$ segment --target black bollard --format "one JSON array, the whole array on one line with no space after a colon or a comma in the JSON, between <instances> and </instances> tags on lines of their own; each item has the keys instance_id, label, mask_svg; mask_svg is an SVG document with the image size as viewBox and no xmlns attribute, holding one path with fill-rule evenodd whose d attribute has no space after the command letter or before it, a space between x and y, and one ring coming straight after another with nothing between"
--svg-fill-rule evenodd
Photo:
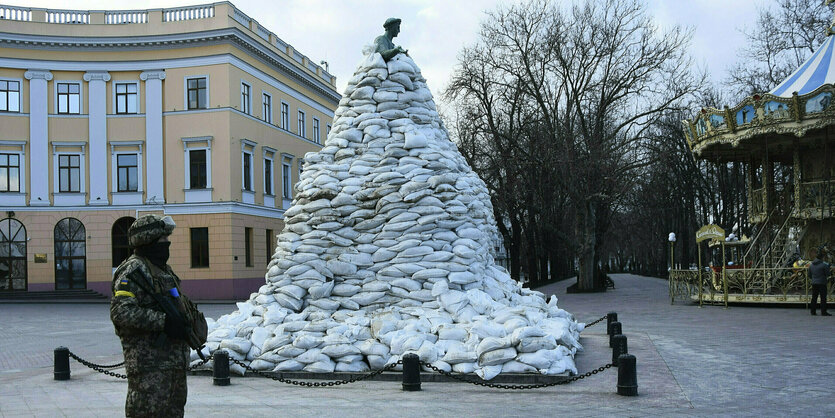
<instances>
[{"instance_id":1,"label":"black bollard","mask_svg":"<svg viewBox=\"0 0 835 418\"><path fill-rule=\"evenodd\" d=\"M628 354L627 336L620 334L613 336L612 357L612 362L615 367L619 367L619 357L624 354Z\"/></svg>"},{"instance_id":2,"label":"black bollard","mask_svg":"<svg viewBox=\"0 0 835 418\"><path fill-rule=\"evenodd\" d=\"M54 380L69 380L70 378L69 351L67 347L60 346L54 350Z\"/></svg>"},{"instance_id":3,"label":"black bollard","mask_svg":"<svg viewBox=\"0 0 835 418\"><path fill-rule=\"evenodd\" d=\"M622 334L622 327L620 322L616 321L614 322L613 322L611 327L612 331L611 335L610 333L609 344L610 348L613 347L613 338L615 335Z\"/></svg>"},{"instance_id":4,"label":"black bollard","mask_svg":"<svg viewBox=\"0 0 835 418\"><path fill-rule=\"evenodd\" d=\"M615 312L610 312L608 313L607 314L607 333L608 335L612 335L611 330L611 324L614 322L618 321L617 313Z\"/></svg>"},{"instance_id":5,"label":"black bollard","mask_svg":"<svg viewBox=\"0 0 835 418\"><path fill-rule=\"evenodd\" d=\"M618 361L619 365L618 370L617 394L624 396L637 396L638 394L637 376L636 369L636 357L630 354L624 354L619 357Z\"/></svg>"},{"instance_id":6,"label":"black bollard","mask_svg":"<svg viewBox=\"0 0 835 418\"><path fill-rule=\"evenodd\" d=\"M403 380L402 387L404 391L421 391L420 364L418 355L411 353L403 356L402 361L403 359Z\"/></svg>"},{"instance_id":7,"label":"black bollard","mask_svg":"<svg viewBox=\"0 0 835 418\"><path fill-rule=\"evenodd\" d=\"M213 384L219 386L226 386L230 385L229 368L229 361L228 352L221 350L214 352L213 361Z\"/></svg>"}]
</instances>

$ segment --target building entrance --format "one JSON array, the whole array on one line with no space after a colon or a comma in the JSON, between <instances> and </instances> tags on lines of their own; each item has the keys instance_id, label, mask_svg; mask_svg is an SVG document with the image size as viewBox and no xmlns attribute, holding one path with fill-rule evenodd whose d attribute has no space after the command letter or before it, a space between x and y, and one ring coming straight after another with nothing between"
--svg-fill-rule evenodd
<instances>
[{"instance_id":1,"label":"building entrance","mask_svg":"<svg viewBox=\"0 0 835 418\"><path fill-rule=\"evenodd\" d=\"M0 220L0 291L27 291L27 253L26 230L23 224L15 219L8 218Z\"/></svg>"},{"instance_id":2,"label":"building entrance","mask_svg":"<svg viewBox=\"0 0 835 418\"><path fill-rule=\"evenodd\" d=\"M86 233L84 225L78 220L74 218L64 218L57 223L54 230L55 266L55 290L86 289Z\"/></svg>"}]
</instances>

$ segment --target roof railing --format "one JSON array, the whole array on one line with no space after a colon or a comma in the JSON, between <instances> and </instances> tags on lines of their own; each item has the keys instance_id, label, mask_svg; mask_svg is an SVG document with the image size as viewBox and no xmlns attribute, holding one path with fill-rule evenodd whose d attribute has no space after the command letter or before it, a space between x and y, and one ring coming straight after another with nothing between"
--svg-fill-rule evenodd
<instances>
[{"instance_id":1,"label":"roof railing","mask_svg":"<svg viewBox=\"0 0 835 418\"><path fill-rule=\"evenodd\" d=\"M90 24L90 11L72 10L49 9L46 11L47 23L74 24Z\"/></svg>"},{"instance_id":2,"label":"roof railing","mask_svg":"<svg viewBox=\"0 0 835 418\"><path fill-rule=\"evenodd\" d=\"M31 10L28 8L13 6L0 5L0 19L14 20L19 21L31 21Z\"/></svg>"},{"instance_id":3,"label":"roof railing","mask_svg":"<svg viewBox=\"0 0 835 418\"><path fill-rule=\"evenodd\" d=\"M122 10L118 11L105 11L105 24L127 24L148 23L148 14L147 10Z\"/></svg>"},{"instance_id":4,"label":"roof railing","mask_svg":"<svg viewBox=\"0 0 835 418\"><path fill-rule=\"evenodd\" d=\"M214 4L208 4L206 5L199 5L165 9L163 9L163 21L166 22L180 21L210 18L215 16L214 8Z\"/></svg>"}]
</instances>

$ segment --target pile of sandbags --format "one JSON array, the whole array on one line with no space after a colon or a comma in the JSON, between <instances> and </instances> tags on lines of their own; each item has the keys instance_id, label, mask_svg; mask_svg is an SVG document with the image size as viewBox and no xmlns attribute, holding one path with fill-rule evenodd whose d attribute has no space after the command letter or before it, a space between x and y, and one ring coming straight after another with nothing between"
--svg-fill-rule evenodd
<instances>
[{"instance_id":1,"label":"pile of sandbags","mask_svg":"<svg viewBox=\"0 0 835 418\"><path fill-rule=\"evenodd\" d=\"M577 340L582 327L568 313L558 308L554 297L547 304L543 294L522 289L492 257L500 241L485 183L473 172L448 136L421 73L410 57L401 54L386 63L378 53L368 53L349 82L322 151L307 154L292 206L285 213L285 224L266 275L266 284L236 311L217 320L209 337L209 350L226 349L232 358L249 361L258 370L327 372L376 370L412 351L439 368L491 378L500 372L556 374L575 370L573 356L581 347Z\"/></svg>"}]
</instances>

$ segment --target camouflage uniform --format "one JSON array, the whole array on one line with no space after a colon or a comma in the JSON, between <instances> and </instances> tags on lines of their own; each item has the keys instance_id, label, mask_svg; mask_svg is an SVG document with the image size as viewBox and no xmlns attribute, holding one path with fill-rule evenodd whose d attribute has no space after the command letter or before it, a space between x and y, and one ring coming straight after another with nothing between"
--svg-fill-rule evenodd
<instances>
[{"instance_id":1,"label":"camouflage uniform","mask_svg":"<svg viewBox=\"0 0 835 418\"><path fill-rule=\"evenodd\" d=\"M151 291L167 295L167 290L180 284L180 280L167 264L163 270L144 258L134 254L122 263L114 273L113 288L114 296L111 302L111 319L122 344L128 378L128 392L126 402L126 416L183 416L187 393L186 373L189 357L189 347L183 340L170 340L164 333L165 314L152 297L128 276L131 272L138 270L153 281ZM131 246L135 247L152 243L162 236L170 234L174 227L169 225L136 231L134 227L161 220L157 215L146 215L135 221L128 233ZM149 283L143 281L142 286L148 288Z\"/></svg>"}]
</instances>

